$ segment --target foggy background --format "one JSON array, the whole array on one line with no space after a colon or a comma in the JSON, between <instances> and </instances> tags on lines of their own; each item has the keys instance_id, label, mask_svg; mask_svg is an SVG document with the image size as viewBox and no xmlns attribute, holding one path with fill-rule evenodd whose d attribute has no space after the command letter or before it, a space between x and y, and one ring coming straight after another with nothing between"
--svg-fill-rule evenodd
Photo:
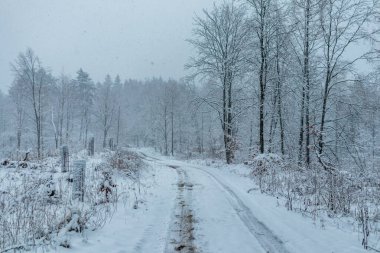
<instances>
[{"instance_id":1,"label":"foggy background","mask_svg":"<svg viewBox=\"0 0 380 253\"><path fill-rule=\"evenodd\" d=\"M191 33L194 14L200 14L204 8L209 8L214 0L115 0L109 1L97 0L55 1L37 0L33 1L19 0L1 0L0 5L0 34L2 34L0 56L0 90L6 92L13 79L9 64L14 61L19 53L25 51L28 47L32 48L42 61L43 65L50 67L54 76L63 72L67 74L75 73L81 66L96 81L102 81L107 73L113 76L119 73L122 78L131 78L142 79L154 76L181 78L184 74L184 64L191 54L191 46L185 40L191 37Z\"/></svg>"}]
</instances>

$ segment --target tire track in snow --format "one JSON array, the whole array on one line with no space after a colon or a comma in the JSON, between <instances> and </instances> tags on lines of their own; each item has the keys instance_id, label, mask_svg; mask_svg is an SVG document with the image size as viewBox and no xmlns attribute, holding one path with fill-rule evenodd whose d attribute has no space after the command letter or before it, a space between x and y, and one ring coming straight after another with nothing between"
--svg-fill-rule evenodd
<instances>
[{"instance_id":1,"label":"tire track in snow","mask_svg":"<svg viewBox=\"0 0 380 253\"><path fill-rule=\"evenodd\" d=\"M178 180L177 187L178 185L177 205L173 212L172 219L172 223L169 229L167 243L165 249L165 253L179 252L190 253L196 253L196 248L194 245L194 237L193 233L194 229L193 225L194 219L191 207L192 190L193 184L189 182L189 178L185 170L184 170L178 166L172 165L167 164L167 166L177 171L178 176Z\"/></svg>"},{"instance_id":2,"label":"tire track in snow","mask_svg":"<svg viewBox=\"0 0 380 253\"><path fill-rule=\"evenodd\" d=\"M190 181L186 171L178 166L165 163L160 159L149 156L142 152L139 152L144 160L158 165L165 166L176 171L178 176L177 183L177 193L176 202L172 212L169 228L167 231L164 253L182 252L183 253L192 253L199 252L194 245L194 237L193 233L194 229L193 225L194 221L194 218L191 207L192 191L193 185ZM142 239L141 243L137 244L135 249L141 252L142 246L147 239Z\"/></svg>"},{"instance_id":3,"label":"tire track in snow","mask_svg":"<svg viewBox=\"0 0 380 253\"><path fill-rule=\"evenodd\" d=\"M148 239L149 238L152 236L153 232L153 225L149 225L144 231L142 237L135 246L134 248L134 252L143 252L144 250L144 246L145 246Z\"/></svg>"},{"instance_id":4,"label":"tire track in snow","mask_svg":"<svg viewBox=\"0 0 380 253\"><path fill-rule=\"evenodd\" d=\"M283 241L279 238L267 227L260 221L255 217L251 211L238 196L234 191L214 175L206 170L198 167L192 166L188 166L203 172L207 176L214 181L225 194L224 194L227 199L233 208L236 212L236 213L243 223L248 229L252 235L256 238L262 247L269 253L287 253L289 252L285 249Z\"/></svg>"},{"instance_id":5,"label":"tire track in snow","mask_svg":"<svg viewBox=\"0 0 380 253\"><path fill-rule=\"evenodd\" d=\"M264 250L269 253L289 253L285 247L284 242L273 233L268 227L255 217L251 210L250 210L232 189L224 183L219 178L208 171L202 168L192 165L181 162L181 166L196 169L204 174L216 183L217 186L226 194L223 194L231 205L242 222L248 229L253 237L255 237ZM154 162L161 164L165 164L170 167L169 163L153 157L144 154L144 156L155 160ZM175 165L175 167L179 168L179 165Z\"/></svg>"}]
</instances>

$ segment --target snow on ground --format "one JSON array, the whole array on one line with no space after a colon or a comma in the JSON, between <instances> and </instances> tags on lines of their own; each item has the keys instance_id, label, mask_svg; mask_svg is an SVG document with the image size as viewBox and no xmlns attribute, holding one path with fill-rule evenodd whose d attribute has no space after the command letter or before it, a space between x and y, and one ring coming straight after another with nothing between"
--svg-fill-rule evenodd
<instances>
[{"instance_id":1,"label":"snow on ground","mask_svg":"<svg viewBox=\"0 0 380 253\"><path fill-rule=\"evenodd\" d=\"M178 166L187 171L195 186L193 194L194 214L198 221L196 235L195 245L198 245L203 252L236 252L236 248L241 252L260 252L261 248L268 250L267 245L260 238L269 236L283 244L283 249L272 249L268 252L303 252L317 253L322 252L349 253L368 252L361 248L360 234L354 232L341 230L335 226L321 222L314 224L312 220L297 213L287 211L281 203L276 198L262 194L258 191L247 191L254 187L253 181L246 177L247 169L243 166L234 166L232 171L230 166L224 166L217 168L213 166L203 166L161 157L144 150L147 155L160 159L159 164L169 164ZM271 234L265 231L262 235L249 226L253 223L247 222L244 216L239 218L239 213L244 212L244 206L249 209L248 213L252 215L268 229ZM233 207L235 201L242 201L243 205L240 210ZM249 233L250 228L254 233Z\"/></svg>"},{"instance_id":2,"label":"snow on ground","mask_svg":"<svg viewBox=\"0 0 380 253\"><path fill-rule=\"evenodd\" d=\"M252 187L252 181L238 176L225 170L218 170L212 167L204 168L209 171L221 181L231 188L249 208L258 220L265 224L268 228L282 240L289 252L313 252L317 253L322 252L334 252L338 253L361 252L367 252L360 246L360 239L356 233L342 231L333 226L324 225L323 229L320 225L314 225L311 219L302 216L298 213L287 211L283 205L279 205L278 200L270 196L262 194L258 191L248 192Z\"/></svg>"},{"instance_id":3,"label":"snow on ground","mask_svg":"<svg viewBox=\"0 0 380 253\"><path fill-rule=\"evenodd\" d=\"M252 236L249 229L240 218L235 209L230 203L230 199L226 195L215 182L199 170L190 169L186 168L190 177L194 183L193 202L194 213L198 222L196 225L197 231L196 230L197 239L195 244L204 252L235 252L238 248L240 253L248 253L255 249L255 252L265 252L260 245L256 238Z\"/></svg>"},{"instance_id":4,"label":"snow on ground","mask_svg":"<svg viewBox=\"0 0 380 253\"><path fill-rule=\"evenodd\" d=\"M137 196L139 203L136 209L132 196L124 202L120 201L111 221L105 225L102 229L94 231L87 231L80 237L76 236L71 239L71 248L67 249L60 247L56 248L55 252L92 252L115 252L122 253L137 252L135 253L144 252L152 253L159 252L164 252L167 242L166 240L176 195L176 185L177 175L173 170L165 166L156 166L148 169L142 179L141 195Z\"/></svg>"},{"instance_id":5,"label":"snow on ground","mask_svg":"<svg viewBox=\"0 0 380 253\"><path fill-rule=\"evenodd\" d=\"M244 252L318 253L322 252L335 253L354 253L367 252L360 246L360 234L348 230L344 231L327 222L315 221L296 212L287 211L282 202L276 198L259 193L252 180L247 177L248 168L242 165L229 166L205 161L181 161L159 155L148 149L137 150L149 166L141 176L140 192L135 188L139 185L131 185L121 175L115 182L123 187L116 210L111 220L105 224L103 228L94 231L88 230L81 234L69 233L70 248L57 247L43 248L41 252L113 252L122 253L188 252L220 253ZM101 162L101 158L96 158L88 162L93 165Z\"/></svg>"}]
</instances>

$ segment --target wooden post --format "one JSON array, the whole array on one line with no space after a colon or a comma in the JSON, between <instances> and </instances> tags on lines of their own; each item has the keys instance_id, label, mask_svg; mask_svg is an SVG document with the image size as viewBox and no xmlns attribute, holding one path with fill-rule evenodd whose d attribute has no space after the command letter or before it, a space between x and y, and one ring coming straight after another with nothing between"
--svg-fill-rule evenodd
<instances>
[{"instance_id":1,"label":"wooden post","mask_svg":"<svg viewBox=\"0 0 380 253\"><path fill-rule=\"evenodd\" d=\"M78 160L73 162L73 185L72 198L73 200L77 199L82 202L84 201L84 189L85 175L86 161L84 160Z\"/></svg>"},{"instance_id":2,"label":"wooden post","mask_svg":"<svg viewBox=\"0 0 380 253\"><path fill-rule=\"evenodd\" d=\"M89 156L93 156L94 154L94 137L91 137L89 142L88 149L88 154Z\"/></svg>"},{"instance_id":3,"label":"wooden post","mask_svg":"<svg viewBox=\"0 0 380 253\"><path fill-rule=\"evenodd\" d=\"M113 152L114 148L114 145L113 138L110 138L109 141L109 146L110 150L112 150Z\"/></svg>"},{"instance_id":4,"label":"wooden post","mask_svg":"<svg viewBox=\"0 0 380 253\"><path fill-rule=\"evenodd\" d=\"M61 155L61 172L64 173L69 171L69 151L68 146L62 146Z\"/></svg>"},{"instance_id":5,"label":"wooden post","mask_svg":"<svg viewBox=\"0 0 380 253\"><path fill-rule=\"evenodd\" d=\"M368 208L369 207L365 206L359 209L359 219L362 224L362 231L363 235L362 244L364 248L364 249L368 249L368 244L369 230L369 226L368 222L369 218L368 213Z\"/></svg>"}]
</instances>

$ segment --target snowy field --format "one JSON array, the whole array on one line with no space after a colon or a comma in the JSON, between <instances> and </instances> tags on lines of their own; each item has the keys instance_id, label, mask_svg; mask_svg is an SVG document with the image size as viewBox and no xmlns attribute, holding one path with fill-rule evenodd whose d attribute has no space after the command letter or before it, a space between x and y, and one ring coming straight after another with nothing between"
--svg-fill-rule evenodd
<instances>
[{"instance_id":1,"label":"snowy field","mask_svg":"<svg viewBox=\"0 0 380 253\"><path fill-rule=\"evenodd\" d=\"M82 160L86 162L82 192L83 192L83 201L75 197L73 184L76 182L74 162L70 162L70 171L61 173L61 163L59 158L53 157L45 159L40 162L23 162L3 161L0 167L0 252L26 251L33 250L58 250L58 248L72 248L71 243L79 234L83 237L87 235L87 231L94 231L100 229L111 220L119 206L130 204L134 208L138 208L141 201L140 196L144 196L144 189L148 187L147 185L142 186L141 180L148 172L148 168L134 153L126 151L110 152L103 152L90 157L84 151L70 156L70 161ZM146 177L151 180L151 176Z\"/></svg>"},{"instance_id":2,"label":"snowy field","mask_svg":"<svg viewBox=\"0 0 380 253\"><path fill-rule=\"evenodd\" d=\"M36 252L89 253L374 253L380 253L380 45L380 0L222 0L130 0L106 1L102 0L28 1L0 0L0 31L3 35L0 57L0 253Z\"/></svg>"},{"instance_id":3,"label":"snowy field","mask_svg":"<svg viewBox=\"0 0 380 253\"><path fill-rule=\"evenodd\" d=\"M153 155L152 164L174 166L187 174L188 180L193 186L192 194L190 201L195 218L195 244L200 252L236 252L237 248L239 252L365 252L360 245L361 240L359 232L353 232L352 228L338 228L329 221L320 220L314 221L297 213L287 211L283 202L275 198L261 194L248 177L249 169L242 165L215 167L211 165L207 166L179 161Z\"/></svg>"},{"instance_id":4,"label":"snowy field","mask_svg":"<svg viewBox=\"0 0 380 253\"><path fill-rule=\"evenodd\" d=\"M87 227L80 233L72 229L53 231L49 238L39 239L34 237L34 243L37 247L19 246L20 250L30 250L40 252L121 252L129 253L182 252L228 253L232 252L315 253L323 252L346 253L368 252L361 247L361 236L353 224L349 225L349 219L338 221L322 216L317 219L287 210L283 199L262 194L249 176L250 170L248 166L240 165L229 165L209 160L197 160L181 161L159 155L148 149L136 150L145 165L139 173L138 182L126 173L121 171L114 171L111 180L118 192L113 193L113 200L102 204L103 208L91 209L90 206L97 206L90 198L91 194L87 193L85 203L81 209L83 213L87 210L93 210L98 214L91 214ZM71 188L57 184L67 175L59 172L59 162L51 158L45 165L35 169L5 168L0 169L2 183L1 188L5 189L25 178L51 178L51 189L57 189L57 199L66 199L67 203L62 207L56 203L56 210L72 210L73 204L68 198L70 194L62 192ZM78 154L76 158L87 159L87 171L90 179L98 184L102 181L92 170L109 159L112 155L107 153L89 157ZM98 202L105 197L101 194L94 197ZM37 191L44 193L50 189L41 188ZM68 247L63 247L62 242L66 242ZM3 238L7 231L2 231ZM8 252L5 247L1 252Z\"/></svg>"}]
</instances>

